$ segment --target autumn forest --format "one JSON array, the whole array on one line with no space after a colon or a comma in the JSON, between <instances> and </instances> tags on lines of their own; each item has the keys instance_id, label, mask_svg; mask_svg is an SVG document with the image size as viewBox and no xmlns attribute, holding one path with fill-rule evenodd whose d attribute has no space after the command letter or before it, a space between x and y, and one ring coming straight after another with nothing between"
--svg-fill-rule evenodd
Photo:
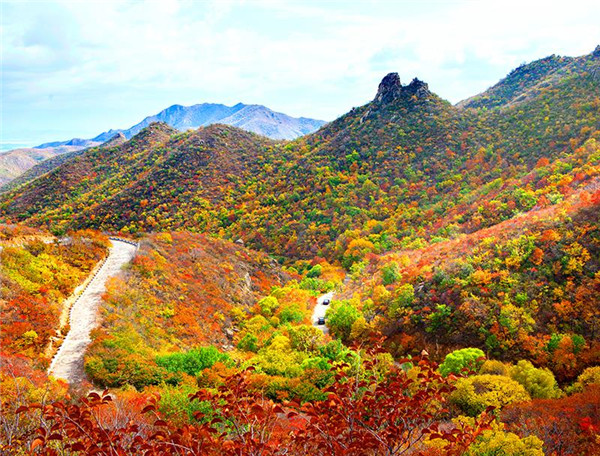
<instances>
[{"instance_id":1,"label":"autumn forest","mask_svg":"<svg viewBox=\"0 0 600 456\"><path fill-rule=\"evenodd\" d=\"M384 77L372 101L293 141L277 141L228 125L217 124L181 132L164 123L153 123L127 141L109 142L53 161L0 189L0 455L410 455L559 456L600 454L600 46L581 57L550 56L518 67L486 91L454 105L435 94L419 78L405 84L395 72ZM77 325L76 308L85 300L95 304L94 323L74 363L81 370L82 381L56 376L51 366ZM105 271L123 241L134 251L112 275ZM105 273L101 294L93 291Z\"/></svg>"}]
</instances>

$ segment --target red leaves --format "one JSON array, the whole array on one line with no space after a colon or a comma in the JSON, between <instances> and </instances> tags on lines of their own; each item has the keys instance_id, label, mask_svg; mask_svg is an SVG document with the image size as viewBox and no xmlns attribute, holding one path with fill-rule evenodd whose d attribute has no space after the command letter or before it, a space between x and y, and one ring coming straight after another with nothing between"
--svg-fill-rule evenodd
<instances>
[{"instance_id":1,"label":"red leaves","mask_svg":"<svg viewBox=\"0 0 600 456\"><path fill-rule=\"evenodd\" d=\"M33 409L40 409L42 425L29 445L32 451L50 454L57 448L89 454L152 455L168 455L173 454L219 456L259 455L342 454L346 456L376 455L416 450L425 437L442 439L448 442L445 448L451 455L458 454L468 446L486 424L483 418L472 427L439 430L437 421L445 418L443 394L450 388L447 381L434 370L435 364L424 361L418 362L419 375L412 378L395 366L384 375L377 371L377 360L372 361L363 361L363 368L351 376L340 367L336 367L336 383L329 388L326 400L300 404L293 402L278 404L264 397L252 387L250 372L243 372L224 378L224 384L217 389L204 389L190 396L190 400L208 402L215 415L195 413L200 423L178 427L162 418L159 411L157 396L150 397L139 418L117 426L103 419L103 409L113 406L107 392L92 392L78 404L68 405L58 402L43 407L39 404L21 408L20 413ZM144 426L139 425L144 414L155 417Z\"/></svg>"},{"instance_id":2,"label":"red leaves","mask_svg":"<svg viewBox=\"0 0 600 456\"><path fill-rule=\"evenodd\" d=\"M30 449L32 452L38 447L45 444L45 440L42 438L38 438L35 438L31 444Z\"/></svg>"},{"instance_id":3,"label":"red leaves","mask_svg":"<svg viewBox=\"0 0 600 456\"><path fill-rule=\"evenodd\" d=\"M156 412L156 408L155 405L151 405L153 404L147 406L142 409L142 413Z\"/></svg>"},{"instance_id":4,"label":"red leaves","mask_svg":"<svg viewBox=\"0 0 600 456\"><path fill-rule=\"evenodd\" d=\"M512 405L502 411L501 420L506 423L508 430L523 435L533 434L539 436L544 442L544 449L550 454L555 454L559 456L577 454L600 454L600 443L597 439L597 435L600 428L600 387L596 385L588 385L584 392L557 399L537 399L527 403Z\"/></svg>"}]
</instances>

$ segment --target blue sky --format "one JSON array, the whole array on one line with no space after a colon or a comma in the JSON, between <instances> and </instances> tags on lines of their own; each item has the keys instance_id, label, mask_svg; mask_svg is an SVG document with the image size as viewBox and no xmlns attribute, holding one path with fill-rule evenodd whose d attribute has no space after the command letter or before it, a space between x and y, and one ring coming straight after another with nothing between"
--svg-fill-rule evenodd
<instances>
[{"instance_id":1,"label":"blue sky","mask_svg":"<svg viewBox=\"0 0 600 456\"><path fill-rule=\"evenodd\" d=\"M453 103L482 91L520 64L552 54L579 55L590 53L600 41L600 1L542 1L325 1L222 0L208 1L0 1L2 33L2 145L32 146L46 141L93 136L111 128L125 128L173 104L189 105L202 102L262 104L287 114L330 120L373 98L380 79L390 71L397 71L405 84L415 77L428 81L430 89Z\"/></svg>"}]
</instances>

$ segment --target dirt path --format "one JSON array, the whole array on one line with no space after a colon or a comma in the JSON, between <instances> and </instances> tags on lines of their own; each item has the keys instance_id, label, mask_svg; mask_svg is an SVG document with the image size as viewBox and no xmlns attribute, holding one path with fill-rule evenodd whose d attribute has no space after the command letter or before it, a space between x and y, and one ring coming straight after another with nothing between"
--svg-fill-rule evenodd
<instances>
[{"instance_id":1,"label":"dirt path","mask_svg":"<svg viewBox=\"0 0 600 456\"><path fill-rule=\"evenodd\" d=\"M90 332L97 325L98 313L107 279L117 274L125 264L132 260L136 250L136 246L129 243L113 239L109 255L104 263L82 293L76 300L71 309L70 316L70 329L54 358L48 371L49 375L63 379L70 383L79 383L84 379L83 358L86 348L90 342Z\"/></svg>"},{"instance_id":2,"label":"dirt path","mask_svg":"<svg viewBox=\"0 0 600 456\"><path fill-rule=\"evenodd\" d=\"M328 293L321 296L317 299L317 303L314 308L312 317L313 325L314 326L322 330L326 335L329 331L326 325L318 325L318 321L319 317L325 317L325 313L329 306L322 305L327 298L330 302L333 297L333 291Z\"/></svg>"}]
</instances>

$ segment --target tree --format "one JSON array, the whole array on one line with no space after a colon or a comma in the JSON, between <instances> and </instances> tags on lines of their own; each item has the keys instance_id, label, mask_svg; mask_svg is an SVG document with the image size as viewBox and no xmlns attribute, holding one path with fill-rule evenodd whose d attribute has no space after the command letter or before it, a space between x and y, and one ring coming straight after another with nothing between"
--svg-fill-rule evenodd
<instances>
[{"instance_id":1,"label":"tree","mask_svg":"<svg viewBox=\"0 0 600 456\"><path fill-rule=\"evenodd\" d=\"M447 376L451 373L458 374L465 369L472 371L478 371L485 359L485 354L480 349L474 348L464 348L452 352L446 355L444 362L440 365L439 370L442 375Z\"/></svg>"},{"instance_id":2,"label":"tree","mask_svg":"<svg viewBox=\"0 0 600 456\"><path fill-rule=\"evenodd\" d=\"M520 360L515 366L511 367L509 374L512 379L524 386L532 398L545 399L559 397L561 393L553 374L549 369L543 369L535 368L532 363L526 360Z\"/></svg>"},{"instance_id":3,"label":"tree","mask_svg":"<svg viewBox=\"0 0 600 456\"><path fill-rule=\"evenodd\" d=\"M400 270L399 266L397 262L391 262L382 268L382 282L384 286L390 285L397 282L401 277Z\"/></svg>"},{"instance_id":4,"label":"tree","mask_svg":"<svg viewBox=\"0 0 600 456\"><path fill-rule=\"evenodd\" d=\"M524 401L529 401L531 398L523 386L517 382L507 377L495 375L483 374L459 379L456 383L456 390L450 395L450 401L459 407L461 411L470 416L477 416L489 407L501 408L512 403Z\"/></svg>"},{"instance_id":5,"label":"tree","mask_svg":"<svg viewBox=\"0 0 600 456\"><path fill-rule=\"evenodd\" d=\"M352 326L357 319L361 317L361 312L356 307L354 303L348 300L344 300L342 301L333 301L330 306L326 311L327 325L334 336L340 339L344 342L349 342Z\"/></svg>"}]
</instances>

